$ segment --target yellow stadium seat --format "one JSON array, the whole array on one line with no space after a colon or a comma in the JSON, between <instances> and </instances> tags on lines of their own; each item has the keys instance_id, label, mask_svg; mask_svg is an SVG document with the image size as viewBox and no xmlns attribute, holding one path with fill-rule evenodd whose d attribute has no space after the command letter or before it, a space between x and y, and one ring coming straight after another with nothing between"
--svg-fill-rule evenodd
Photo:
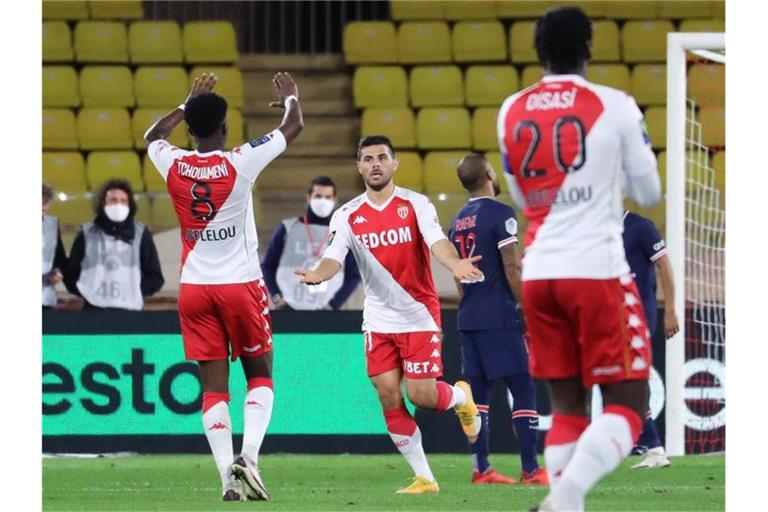
<instances>
[{"instance_id":1,"label":"yellow stadium seat","mask_svg":"<svg viewBox=\"0 0 768 512\"><path fill-rule=\"evenodd\" d=\"M534 46L534 33L535 23L531 21L518 21L511 25L509 32L509 43L511 60L513 64L521 64L538 62L538 58Z\"/></svg>"},{"instance_id":2,"label":"yellow stadium seat","mask_svg":"<svg viewBox=\"0 0 768 512\"><path fill-rule=\"evenodd\" d=\"M631 93L639 105L666 105L666 64L639 64L634 67L631 76Z\"/></svg>"},{"instance_id":3,"label":"yellow stadium seat","mask_svg":"<svg viewBox=\"0 0 768 512\"><path fill-rule=\"evenodd\" d=\"M688 95L695 101L698 106L721 106L725 104L725 65L713 64L694 64L688 71Z\"/></svg>"},{"instance_id":4,"label":"yellow stadium seat","mask_svg":"<svg viewBox=\"0 0 768 512\"><path fill-rule=\"evenodd\" d=\"M72 152L43 152L42 163L42 180L53 187L56 193L77 194L86 192L88 188L85 176L85 165L82 153L76 151Z\"/></svg>"},{"instance_id":5,"label":"yellow stadium seat","mask_svg":"<svg viewBox=\"0 0 768 512\"><path fill-rule=\"evenodd\" d=\"M472 129L473 149L480 151L486 151L498 149L497 127L496 123L498 115L498 108L488 107L476 108L472 118Z\"/></svg>"},{"instance_id":6,"label":"yellow stadium seat","mask_svg":"<svg viewBox=\"0 0 768 512\"><path fill-rule=\"evenodd\" d=\"M239 57L234 28L231 22L225 21L197 21L185 23L182 36L186 62L191 64L214 63L235 63Z\"/></svg>"},{"instance_id":7,"label":"yellow stadium seat","mask_svg":"<svg viewBox=\"0 0 768 512\"><path fill-rule=\"evenodd\" d=\"M678 31L681 32L725 32L725 19L686 19L681 22Z\"/></svg>"},{"instance_id":8,"label":"yellow stadium seat","mask_svg":"<svg viewBox=\"0 0 768 512\"><path fill-rule=\"evenodd\" d=\"M42 140L44 149L78 149L78 140L75 116L72 110L63 108L57 108L55 109L43 109L42 116Z\"/></svg>"},{"instance_id":9,"label":"yellow stadium seat","mask_svg":"<svg viewBox=\"0 0 768 512\"><path fill-rule=\"evenodd\" d=\"M77 74L72 66L43 66L42 81L42 85L43 107L78 107L80 103Z\"/></svg>"},{"instance_id":10,"label":"yellow stadium seat","mask_svg":"<svg viewBox=\"0 0 768 512\"><path fill-rule=\"evenodd\" d=\"M604 17L604 2L591 0L573 1L566 0L566 1L557 3L558 6L567 7L579 7L586 15L592 19L600 18Z\"/></svg>"},{"instance_id":11,"label":"yellow stadium seat","mask_svg":"<svg viewBox=\"0 0 768 512\"><path fill-rule=\"evenodd\" d=\"M506 50L507 46L503 26L499 21L468 21L455 23L452 34L453 55L456 62L476 62L505 61L507 56Z\"/></svg>"},{"instance_id":12,"label":"yellow stadium seat","mask_svg":"<svg viewBox=\"0 0 768 512\"><path fill-rule=\"evenodd\" d=\"M419 192L422 192L424 187L423 182L423 169L421 157L417 152L402 152L398 151L395 156L398 163L398 168L395 177L395 181L398 186Z\"/></svg>"},{"instance_id":13,"label":"yellow stadium seat","mask_svg":"<svg viewBox=\"0 0 768 512\"><path fill-rule=\"evenodd\" d=\"M159 107L172 108L178 106L185 99L189 92L189 80L185 69L181 67L161 67L150 66L138 68L134 76L134 88L138 107Z\"/></svg>"},{"instance_id":14,"label":"yellow stadium seat","mask_svg":"<svg viewBox=\"0 0 768 512\"><path fill-rule=\"evenodd\" d=\"M442 1L444 15L447 20L455 21L466 20L489 19L497 19L496 2L492 1L476 0L469 1L463 0Z\"/></svg>"},{"instance_id":15,"label":"yellow stadium seat","mask_svg":"<svg viewBox=\"0 0 768 512\"><path fill-rule=\"evenodd\" d=\"M725 18L725 0L715 1L710 2L713 17L723 19Z\"/></svg>"},{"instance_id":16,"label":"yellow stadium seat","mask_svg":"<svg viewBox=\"0 0 768 512\"><path fill-rule=\"evenodd\" d=\"M133 107L135 103L133 76L128 66L85 66L80 72L80 90L84 107Z\"/></svg>"},{"instance_id":17,"label":"yellow stadium seat","mask_svg":"<svg viewBox=\"0 0 768 512\"><path fill-rule=\"evenodd\" d=\"M471 147L471 132L469 112L463 108L424 108L419 111L417 118L417 144L420 149L454 149Z\"/></svg>"},{"instance_id":18,"label":"yellow stadium seat","mask_svg":"<svg viewBox=\"0 0 768 512\"><path fill-rule=\"evenodd\" d=\"M150 224L155 231L160 231L177 227L179 224L172 200L167 194L154 194L151 200Z\"/></svg>"},{"instance_id":19,"label":"yellow stadium seat","mask_svg":"<svg viewBox=\"0 0 768 512\"><path fill-rule=\"evenodd\" d=\"M214 73L217 77L217 82L213 91L226 99L229 107L242 108L244 103L243 94L243 81L242 74L237 67L211 66L196 66L190 71L189 82L190 89L195 77L200 77L204 73Z\"/></svg>"},{"instance_id":20,"label":"yellow stadium seat","mask_svg":"<svg viewBox=\"0 0 768 512\"><path fill-rule=\"evenodd\" d=\"M149 198L147 194L141 193L135 194L136 208L135 221L140 222L151 227L151 198Z\"/></svg>"},{"instance_id":21,"label":"yellow stadium seat","mask_svg":"<svg viewBox=\"0 0 768 512\"><path fill-rule=\"evenodd\" d=\"M155 193L161 195L168 192L167 191L166 183L146 153L143 158L142 169L142 173L145 189L149 193Z\"/></svg>"},{"instance_id":22,"label":"yellow stadium seat","mask_svg":"<svg viewBox=\"0 0 768 512\"><path fill-rule=\"evenodd\" d=\"M401 66L360 66L355 71L353 81L353 93L356 108L381 107L403 107L408 105L407 81L405 71Z\"/></svg>"},{"instance_id":23,"label":"yellow stadium seat","mask_svg":"<svg viewBox=\"0 0 768 512\"><path fill-rule=\"evenodd\" d=\"M123 108L82 108L79 113L77 120L78 136L81 148L87 150L112 149L131 149L133 145L130 117L127 110Z\"/></svg>"},{"instance_id":24,"label":"yellow stadium seat","mask_svg":"<svg viewBox=\"0 0 768 512\"><path fill-rule=\"evenodd\" d=\"M708 18L712 17L712 8L710 3L705 1L667 1L658 1L658 12L660 18L676 19L687 18Z\"/></svg>"},{"instance_id":25,"label":"yellow stadium seat","mask_svg":"<svg viewBox=\"0 0 768 512\"><path fill-rule=\"evenodd\" d=\"M645 1L608 1L603 3L603 14L605 18L612 19L653 19L658 17L658 9L657 2Z\"/></svg>"},{"instance_id":26,"label":"yellow stadium seat","mask_svg":"<svg viewBox=\"0 0 768 512\"><path fill-rule=\"evenodd\" d=\"M75 20L88 19L89 15L88 7L86 1L42 1L42 18L45 20Z\"/></svg>"},{"instance_id":27,"label":"yellow stadium seat","mask_svg":"<svg viewBox=\"0 0 768 512\"><path fill-rule=\"evenodd\" d=\"M666 171L667 167L667 155L666 151L660 151L656 157L657 161L657 166L659 174L661 184L662 192L666 192L667 188L667 175Z\"/></svg>"},{"instance_id":28,"label":"yellow stadium seat","mask_svg":"<svg viewBox=\"0 0 768 512\"><path fill-rule=\"evenodd\" d=\"M146 145L143 138L144 134L152 124L160 118L169 113L170 109L156 108L137 108L134 112L132 118L132 134L135 147L139 149L146 149ZM173 145L183 148L191 148L190 140L188 135L186 123L183 121L176 126L167 139Z\"/></svg>"},{"instance_id":29,"label":"yellow stadium seat","mask_svg":"<svg viewBox=\"0 0 768 512\"><path fill-rule=\"evenodd\" d=\"M73 60L74 54L72 46L72 38L70 30L66 22L60 21L47 21L42 23L42 50L43 62L68 62Z\"/></svg>"},{"instance_id":30,"label":"yellow stadium seat","mask_svg":"<svg viewBox=\"0 0 768 512\"><path fill-rule=\"evenodd\" d=\"M435 1L394 0L390 2L391 10L391 16L393 20L437 20L444 19L443 2Z\"/></svg>"},{"instance_id":31,"label":"yellow stadium seat","mask_svg":"<svg viewBox=\"0 0 768 512\"><path fill-rule=\"evenodd\" d=\"M654 106L656 107L649 107L645 112L645 118L651 140L652 147L655 149L662 149L666 148L666 118L667 114L666 107Z\"/></svg>"},{"instance_id":32,"label":"yellow stadium seat","mask_svg":"<svg viewBox=\"0 0 768 512\"><path fill-rule=\"evenodd\" d=\"M530 86L540 81L544 75L544 71L539 64L533 64L525 67L522 74L521 79L521 83L520 87L525 88Z\"/></svg>"},{"instance_id":33,"label":"yellow stadium seat","mask_svg":"<svg viewBox=\"0 0 768 512\"><path fill-rule=\"evenodd\" d=\"M404 64L433 63L449 62L452 60L451 39L448 24L444 22L433 21L429 22L405 22L400 25L398 32L399 61Z\"/></svg>"},{"instance_id":34,"label":"yellow stadium seat","mask_svg":"<svg viewBox=\"0 0 768 512\"><path fill-rule=\"evenodd\" d=\"M521 18L534 19L539 17L556 3L549 1L530 1L504 0L496 2L496 8L498 17L503 19L510 18Z\"/></svg>"},{"instance_id":35,"label":"yellow stadium seat","mask_svg":"<svg viewBox=\"0 0 768 512\"><path fill-rule=\"evenodd\" d=\"M343 53L348 64L366 64L397 63L398 57L397 37L394 24L387 21L354 21L346 24L344 28L343 45Z\"/></svg>"},{"instance_id":36,"label":"yellow stadium seat","mask_svg":"<svg viewBox=\"0 0 768 512\"><path fill-rule=\"evenodd\" d=\"M233 108L228 108L226 120L228 133L225 142L225 148L230 149L241 145L245 143L245 131L242 113L239 109Z\"/></svg>"},{"instance_id":37,"label":"yellow stadium seat","mask_svg":"<svg viewBox=\"0 0 768 512\"><path fill-rule=\"evenodd\" d=\"M591 48L592 62L613 62L621 60L619 38L620 40L619 30L617 25L614 21L606 20L593 21L593 40Z\"/></svg>"},{"instance_id":38,"label":"yellow stadium seat","mask_svg":"<svg viewBox=\"0 0 768 512\"><path fill-rule=\"evenodd\" d=\"M144 188L139 157L135 151L91 151L86 160L86 178L92 190L97 190L105 182L113 178L124 179L128 181L135 192L143 192Z\"/></svg>"},{"instance_id":39,"label":"yellow stadium seat","mask_svg":"<svg viewBox=\"0 0 768 512\"><path fill-rule=\"evenodd\" d=\"M465 91L466 102L468 106L500 106L504 99L518 90L520 86L516 68L509 65L501 66L471 66L466 70Z\"/></svg>"},{"instance_id":40,"label":"yellow stadium seat","mask_svg":"<svg viewBox=\"0 0 768 512\"><path fill-rule=\"evenodd\" d=\"M73 231L78 228L84 223L94 218L92 197L90 193L83 192L76 194L66 194L57 197L51 204L49 209L50 215L54 216L58 219L60 226L72 228Z\"/></svg>"},{"instance_id":41,"label":"yellow stadium seat","mask_svg":"<svg viewBox=\"0 0 768 512\"><path fill-rule=\"evenodd\" d=\"M493 169L497 176L501 192L505 197L508 193L508 186L503 165L501 152L497 151L488 151L484 156Z\"/></svg>"},{"instance_id":42,"label":"yellow stadium seat","mask_svg":"<svg viewBox=\"0 0 768 512\"><path fill-rule=\"evenodd\" d=\"M465 192L457 176L456 169L457 164L467 153L464 151L434 151L428 153L425 158L423 167L424 171L424 192L428 194L454 193ZM450 219L442 219L444 222Z\"/></svg>"},{"instance_id":43,"label":"yellow stadium seat","mask_svg":"<svg viewBox=\"0 0 768 512\"><path fill-rule=\"evenodd\" d=\"M725 192L726 182L726 152L723 150L715 153L712 159L711 163L715 173L715 187L722 192Z\"/></svg>"},{"instance_id":44,"label":"yellow stadium seat","mask_svg":"<svg viewBox=\"0 0 768 512\"><path fill-rule=\"evenodd\" d=\"M108 22L84 21L77 24L74 34L74 43L77 62L86 63L128 63L127 31L124 24L119 22Z\"/></svg>"},{"instance_id":45,"label":"yellow stadium seat","mask_svg":"<svg viewBox=\"0 0 768 512\"><path fill-rule=\"evenodd\" d=\"M182 45L181 30L175 21L138 21L131 24L128 33L128 41L130 57L133 64L181 64L184 58Z\"/></svg>"},{"instance_id":46,"label":"yellow stadium seat","mask_svg":"<svg viewBox=\"0 0 768 512\"><path fill-rule=\"evenodd\" d=\"M590 81L602 85L604 85L624 91L629 91L630 87L630 76L628 66L621 64L589 64L587 68L586 78Z\"/></svg>"},{"instance_id":47,"label":"yellow stadium seat","mask_svg":"<svg viewBox=\"0 0 768 512\"><path fill-rule=\"evenodd\" d=\"M667 42L667 34L674 31L674 26L669 20L658 20L656 21L629 21L624 26L622 34L622 41L624 61L629 63L642 62L662 62L666 60Z\"/></svg>"},{"instance_id":48,"label":"yellow stadium seat","mask_svg":"<svg viewBox=\"0 0 768 512\"><path fill-rule=\"evenodd\" d=\"M698 119L702 126L702 141L705 146L713 147L724 148L726 144L725 135L725 109L721 107L712 106L714 107L705 107L701 108L698 115Z\"/></svg>"},{"instance_id":49,"label":"yellow stadium seat","mask_svg":"<svg viewBox=\"0 0 768 512\"><path fill-rule=\"evenodd\" d=\"M389 137L395 148L414 148L416 145L416 139L415 120L413 112L409 107L388 109L376 108L367 109L363 112L361 124L361 135L365 136L379 134Z\"/></svg>"},{"instance_id":50,"label":"yellow stadium seat","mask_svg":"<svg viewBox=\"0 0 768 512\"><path fill-rule=\"evenodd\" d=\"M410 96L412 106L417 107L448 106L460 106L464 104L464 86L461 71L457 66L419 66L412 69L410 77Z\"/></svg>"},{"instance_id":51,"label":"yellow stadium seat","mask_svg":"<svg viewBox=\"0 0 768 512\"><path fill-rule=\"evenodd\" d=\"M89 3L91 18L96 19L142 19L144 16L141 0L125 1L90 1Z\"/></svg>"}]
</instances>

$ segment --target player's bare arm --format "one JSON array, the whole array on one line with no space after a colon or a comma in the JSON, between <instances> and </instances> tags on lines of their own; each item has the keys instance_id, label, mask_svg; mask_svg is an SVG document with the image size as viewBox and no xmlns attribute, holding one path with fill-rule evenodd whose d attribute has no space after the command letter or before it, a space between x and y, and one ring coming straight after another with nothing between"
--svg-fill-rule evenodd
<instances>
[{"instance_id":1,"label":"player's bare arm","mask_svg":"<svg viewBox=\"0 0 768 512\"><path fill-rule=\"evenodd\" d=\"M278 128L283 134L289 145L299 134L303 128L303 113L298 98L298 87L293 77L287 72L277 72L273 78L273 84L279 97L279 99L270 103L270 107L277 108L285 108L285 113L282 121Z\"/></svg>"},{"instance_id":2,"label":"player's bare arm","mask_svg":"<svg viewBox=\"0 0 768 512\"><path fill-rule=\"evenodd\" d=\"M675 290L672 269L670 261L666 254L656 260L654 263L659 275L659 282L662 288L665 303L664 312L664 330L666 338L668 339L675 335L679 330L679 325L677 315L675 309Z\"/></svg>"},{"instance_id":3,"label":"player's bare arm","mask_svg":"<svg viewBox=\"0 0 768 512\"><path fill-rule=\"evenodd\" d=\"M302 269L298 269L294 271L295 274L301 276L301 283L309 285L316 285L328 280L337 274L341 269L341 264L330 258L322 258L318 265L314 270Z\"/></svg>"},{"instance_id":4,"label":"player's bare arm","mask_svg":"<svg viewBox=\"0 0 768 512\"><path fill-rule=\"evenodd\" d=\"M217 81L217 77L212 73L205 73L201 76L195 78L190 92L184 103L154 123L147 131L144 136L144 140L148 144L156 140L165 139L170 135L172 131L184 118L184 111L183 106L191 99L204 93L211 92Z\"/></svg>"},{"instance_id":5,"label":"player's bare arm","mask_svg":"<svg viewBox=\"0 0 768 512\"><path fill-rule=\"evenodd\" d=\"M505 276L513 295L518 304L522 304L522 283L521 272L522 268L517 256L516 243L508 243L499 249L504 267Z\"/></svg>"},{"instance_id":6,"label":"player's bare arm","mask_svg":"<svg viewBox=\"0 0 768 512\"><path fill-rule=\"evenodd\" d=\"M463 259L461 259L452 243L446 239L433 243L431 248L431 252L442 265L452 272L455 279L473 282L482 278L483 274L474 264L482 259L482 256L478 255Z\"/></svg>"}]
</instances>

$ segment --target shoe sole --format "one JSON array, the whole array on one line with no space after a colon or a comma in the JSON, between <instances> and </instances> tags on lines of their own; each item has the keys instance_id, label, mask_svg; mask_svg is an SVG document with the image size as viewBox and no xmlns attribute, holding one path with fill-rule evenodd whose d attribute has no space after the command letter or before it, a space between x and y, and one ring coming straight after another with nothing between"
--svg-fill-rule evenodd
<instances>
[{"instance_id":1,"label":"shoe sole","mask_svg":"<svg viewBox=\"0 0 768 512\"><path fill-rule=\"evenodd\" d=\"M255 478L249 470L237 464L233 464L230 468L231 473L238 479L244 482L248 488L246 494L247 499L253 501L269 501L269 496L263 484Z\"/></svg>"},{"instance_id":2,"label":"shoe sole","mask_svg":"<svg viewBox=\"0 0 768 512\"><path fill-rule=\"evenodd\" d=\"M470 385L465 381L459 381L455 384L464 390L468 400L471 406L468 404L464 406L469 407L470 411L474 410L472 425L465 425L460 419L460 423L465 434L471 443L475 443L477 439L482 426L482 421L479 415L479 411L474 401Z\"/></svg>"}]
</instances>

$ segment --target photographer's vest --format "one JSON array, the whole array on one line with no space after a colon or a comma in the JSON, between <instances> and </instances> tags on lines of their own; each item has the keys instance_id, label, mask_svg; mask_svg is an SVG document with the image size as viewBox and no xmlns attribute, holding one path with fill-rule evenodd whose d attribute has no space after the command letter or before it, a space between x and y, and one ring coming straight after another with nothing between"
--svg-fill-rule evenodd
<instances>
[{"instance_id":1,"label":"photographer's vest","mask_svg":"<svg viewBox=\"0 0 768 512\"><path fill-rule=\"evenodd\" d=\"M299 268L314 269L319 262L326 247L328 238L329 226L323 225L306 223L296 217L282 221L286 231L283 251L277 268L276 279L284 299L291 308L298 310L316 310L325 308L341 287L344 280L344 267L331 279L320 284L310 286L300 283L299 277L293 272Z\"/></svg>"},{"instance_id":2,"label":"photographer's vest","mask_svg":"<svg viewBox=\"0 0 768 512\"><path fill-rule=\"evenodd\" d=\"M58 221L55 217L44 215L42 225L42 275L44 276L51 272L53 268L58 237ZM57 302L57 296L53 285L47 279L43 279L42 290L42 306L55 306Z\"/></svg>"},{"instance_id":3,"label":"photographer's vest","mask_svg":"<svg viewBox=\"0 0 768 512\"><path fill-rule=\"evenodd\" d=\"M145 227L140 223L136 222L133 243L127 243L103 232L91 222L82 226L85 245L85 254L81 264L81 271L77 287L82 296L92 305L104 308L117 308L140 311L143 307L143 299L140 286L141 282L140 251L141 240Z\"/></svg>"}]
</instances>

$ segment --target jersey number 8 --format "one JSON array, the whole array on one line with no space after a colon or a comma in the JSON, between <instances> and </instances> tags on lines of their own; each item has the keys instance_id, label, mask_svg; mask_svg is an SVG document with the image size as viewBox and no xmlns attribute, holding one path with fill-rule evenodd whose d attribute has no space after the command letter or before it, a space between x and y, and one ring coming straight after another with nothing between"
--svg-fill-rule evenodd
<instances>
[{"instance_id":1,"label":"jersey number 8","mask_svg":"<svg viewBox=\"0 0 768 512\"><path fill-rule=\"evenodd\" d=\"M192 215L196 220L203 221L212 221L218 212L214 204L211 200L212 191L209 183L197 182L191 186L190 192L193 199L190 206Z\"/></svg>"}]
</instances>

